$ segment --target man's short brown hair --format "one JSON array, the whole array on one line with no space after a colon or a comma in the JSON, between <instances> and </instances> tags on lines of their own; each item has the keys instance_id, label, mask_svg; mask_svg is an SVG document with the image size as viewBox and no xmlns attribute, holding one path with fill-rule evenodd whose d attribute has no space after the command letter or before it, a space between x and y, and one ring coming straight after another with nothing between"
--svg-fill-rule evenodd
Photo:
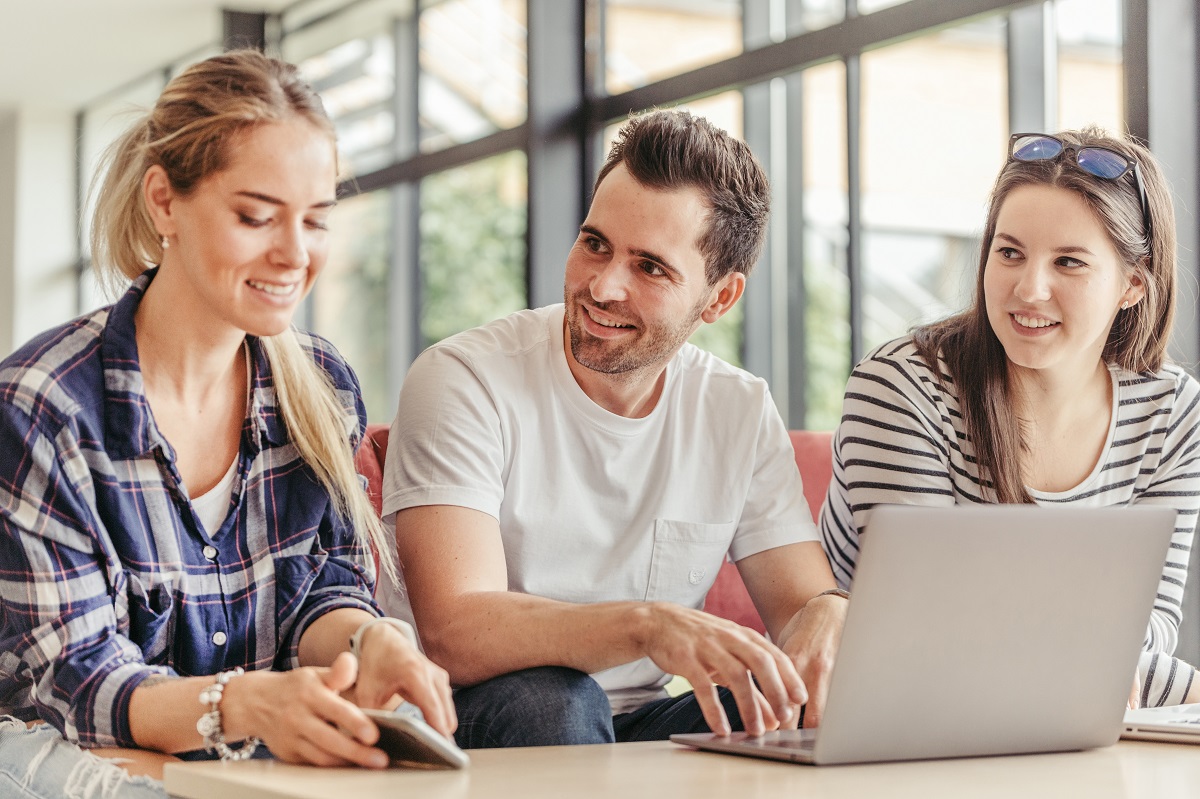
<instances>
[{"instance_id":1,"label":"man's short brown hair","mask_svg":"<svg viewBox=\"0 0 1200 799\"><path fill-rule=\"evenodd\" d=\"M698 248L705 260L707 282L711 285L731 272L749 273L761 254L765 238L770 206L770 189L766 174L748 146L704 119L686 112L660 110L634 116L622 127L595 182L593 194L603 180L616 166L623 164L638 183L655 190L675 190L692 187L701 193L709 209L707 225L698 242Z\"/></svg>"}]
</instances>

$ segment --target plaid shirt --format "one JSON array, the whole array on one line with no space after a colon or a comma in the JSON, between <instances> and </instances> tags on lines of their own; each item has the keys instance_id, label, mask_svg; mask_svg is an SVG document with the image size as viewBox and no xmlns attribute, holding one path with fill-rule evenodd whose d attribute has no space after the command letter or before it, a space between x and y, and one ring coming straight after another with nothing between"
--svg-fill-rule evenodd
<instances>
[{"instance_id":1,"label":"plaid shirt","mask_svg":"<svg viewBox=\"0 0 1200 799\"><path fill-rule=\"evenodd\" d=\"M26 719L40 717L83 746L135 746L128 719L129 700L138 683L152 675L206 676L233 667L282 670L297 667L299 638L310 623L333 608L354 607L381 614L372 597L372 563L294 448L275 404L271 370L260 343L250 336L253 382L251 409L243 427L230 511L220 529L209 535L198 520L179 476L173 449L157 429L143 389L134 334L134 313L155 272L142 274L118 303L42 334L0 364L0 711ZM366 425L356 377L331 345L320 338L299 334L302 345L331 379L343 404L351 443L356 447Z\"/></svg>"}]
</instances>

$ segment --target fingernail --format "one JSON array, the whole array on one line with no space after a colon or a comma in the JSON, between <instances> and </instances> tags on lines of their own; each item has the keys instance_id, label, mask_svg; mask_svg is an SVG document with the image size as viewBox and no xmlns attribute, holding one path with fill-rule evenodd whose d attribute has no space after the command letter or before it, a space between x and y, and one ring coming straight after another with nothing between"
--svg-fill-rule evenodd
<instances>
[{"instance_id":1,"label":"fingernail","mask_svg":"<svg viewBox=\"0 0 1200 799\"><path fill-rule=\"evenodd\" d=\"M793 712L790 706L784 708L782 712L779 715L779 721L782 723L786 723L791 720L793 716Z\"/></svg>"},{"instance_id":2,"label":"fingernail","mask_svg":"<svg viewBox=\"0 0 1200 799\"><path fill-rule=\"evenodd\" d=\"M370 756L370 762L371 767L380 769L385 768L389 765L389 759L385 754L381 753Z\"/></svg>"}]
</instances>

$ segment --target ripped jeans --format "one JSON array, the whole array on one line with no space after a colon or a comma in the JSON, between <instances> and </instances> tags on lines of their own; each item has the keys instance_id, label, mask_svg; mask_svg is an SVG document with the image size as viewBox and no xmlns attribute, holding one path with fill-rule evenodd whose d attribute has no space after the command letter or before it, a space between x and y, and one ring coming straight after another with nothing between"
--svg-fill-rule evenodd
<instances>
[{"instance_id":1,"label":"ripped jeans","mask_svg":"<svg viewBox=\"0 0 1200 799\"><path fill-rule=\"evenodd\" d=\"M25 723L12 717L0 716L0 797L18 799L168 799L162 782L143 776L132 776L114 762L99 758L64 739L58 731L45 723L26 730Z\"/></svg>"}]
</instances>

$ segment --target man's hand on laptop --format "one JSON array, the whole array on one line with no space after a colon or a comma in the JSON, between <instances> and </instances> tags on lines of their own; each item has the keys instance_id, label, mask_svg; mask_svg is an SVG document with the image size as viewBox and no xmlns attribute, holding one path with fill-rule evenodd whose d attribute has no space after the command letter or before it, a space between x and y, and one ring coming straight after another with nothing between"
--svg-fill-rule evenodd
<instances>
[{"instance_id":1,"label":"man's hand on laptop","mask_svg":"<svg viewBox=\"0 0 1200 799\"><path fill-rule=\"evenodd\" d=\"M818 727L823 713L833 664L835 660L849 602L842 597L829 594L812 598L780 632L780 647L794 664L808 691L808 700L803 715L804 727ZM784 727L795 727L799 717L798 712Z\"/></svg>"},{"instance_id":2,"label":"man's hand on laptop","mask_svg":"<svg viewBox=\"0 0 1200 799\"><path fill-rule=\"evenodd\" d=\"M727 736L732 730L717 694L717 686L726 686L735 698L746 732L754 736L778 728L780 724L795 723L796 708L809 699L805 686L790 657L757 632L704 612L669 603L652 603L646 606L651 619L642 641L642 650L664 671L682 676L690 682L709 726L714 733Z\"/></svg>"}]
</instances>

